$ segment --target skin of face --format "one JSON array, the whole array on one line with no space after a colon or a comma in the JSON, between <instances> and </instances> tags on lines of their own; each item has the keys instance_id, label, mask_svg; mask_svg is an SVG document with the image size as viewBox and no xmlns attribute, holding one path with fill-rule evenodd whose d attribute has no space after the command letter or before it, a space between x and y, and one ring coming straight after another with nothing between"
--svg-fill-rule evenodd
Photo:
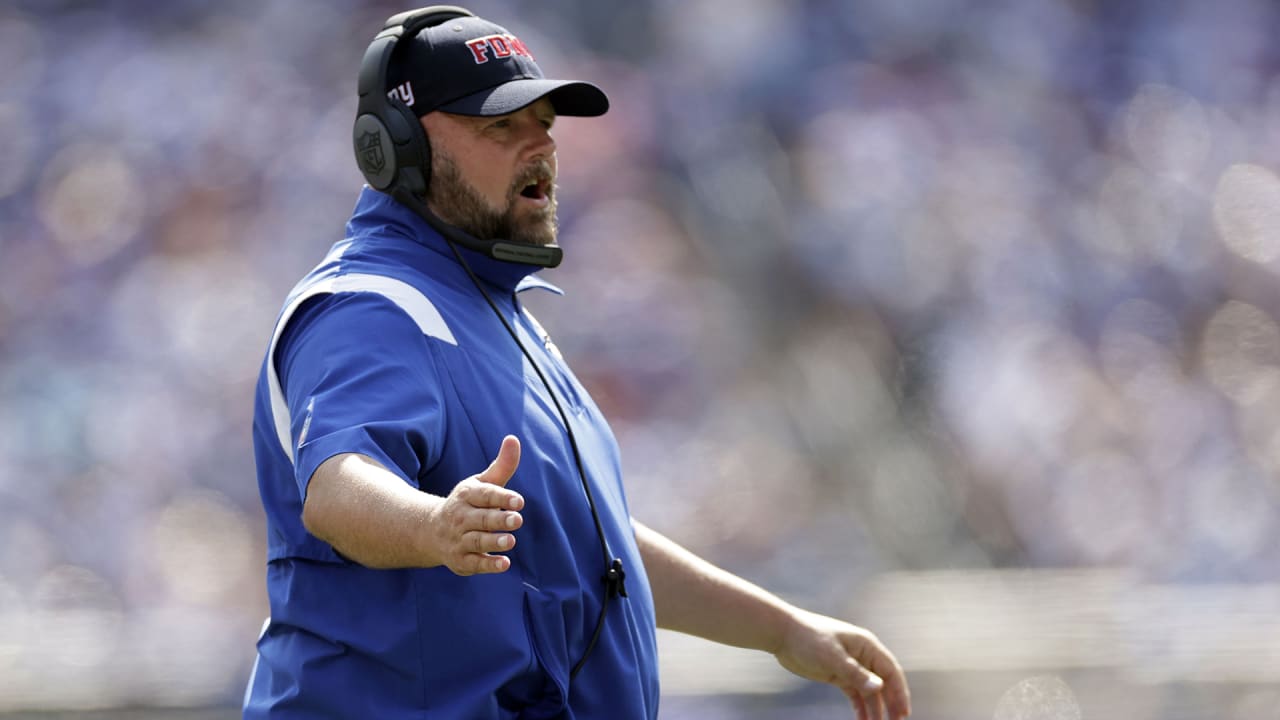
<instances>
[{"instance_id":1,"label":"skin of face","mask_svg":"<svg viewBox=\"0 0 1280 720\"><path fill-rule=\"evenodd\" d=\"M552 103L545 97L512 113L498 116L464 116L434 110L420 118L432 148L431 177L427 195L428 207L441 218L480 239L499 239L541 245L555 243L557 231L555 189L554 183L557 169L556 146L550 132L556 118Z\"/></svg>"}]
</instances>

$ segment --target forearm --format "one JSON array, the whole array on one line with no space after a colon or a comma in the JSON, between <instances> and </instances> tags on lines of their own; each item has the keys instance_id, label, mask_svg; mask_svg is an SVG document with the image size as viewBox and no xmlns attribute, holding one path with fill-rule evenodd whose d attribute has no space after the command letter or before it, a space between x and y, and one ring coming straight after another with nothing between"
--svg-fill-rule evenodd
<instances>
[{"instance_id":1,"label":"forearm","mask_svg":"<svg viewBox=\"0 0 1280 720\"><path fill-rule=\"evenodd\" d=\"M309 532L333 546L342 556L373 568L431 567L442 564L428 543L428 535L424 531L435 507L444 502L443 498L416 490L370 457L347 452L328 459L318 467L309 482L303 513L303 521Z\"/></svg>"},{"instance_id":2,"label":"forearm","mask_svg":"<svg viewBox=\"0 0 1280 720\"><path fill-rule=\"evenodd\" d=\"M653 593L658 626L725 644L777 653L798 610L769 592L700 558L654 530L636 521L636 537Z\"/></svg>"}]
</instances>

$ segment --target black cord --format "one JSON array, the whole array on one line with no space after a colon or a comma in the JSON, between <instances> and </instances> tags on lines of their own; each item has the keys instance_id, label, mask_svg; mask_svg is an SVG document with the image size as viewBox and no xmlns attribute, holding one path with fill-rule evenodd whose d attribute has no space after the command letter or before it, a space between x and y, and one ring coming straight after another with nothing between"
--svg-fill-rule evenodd
<instances>
[{"instance_id":1,"label":"black cord","mask_svg":"<svg viewBox=\"0 0 1280 720\"><path fill-rule=\"evenodd\" d=\"M582 657L572 669L569 678L571 682L581 670L594 649L602 632L610 599L616 594L626 598L625 573L621 559L612 556L586 475L580 451L571 425L554 389L547 379L540 366L520 339L517 333L494 302L452 239L442 233L455 257L475 286L530 364L549 394L565 428L577 470L592 516L607 569L603 579L606 589L597 623Z\"/></svg>"}]
</instances>

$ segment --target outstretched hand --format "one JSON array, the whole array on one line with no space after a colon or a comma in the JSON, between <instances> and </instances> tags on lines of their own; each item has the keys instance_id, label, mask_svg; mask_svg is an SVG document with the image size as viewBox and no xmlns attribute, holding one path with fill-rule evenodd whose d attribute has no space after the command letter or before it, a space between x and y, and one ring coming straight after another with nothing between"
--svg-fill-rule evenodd
<instances>
[{"instance_id":1,"label":"outstretched hand","mask_svg":"<svg viewBox=\"0 0 1280 720\"><path fill-rule=\"evenodd\" d=\"M862 720L900 720L910 715L910 696L903 670L889 650L868 630L836 619L800 610L776 655L780 664L788 670L802 677L835 685L847 696Z\"/></svg>"},{"instance_id":2,"label":"outstretched hand","mask_svg":"<svg viewBox=\"0 0 1280 720\"><path fill-rule=\"evenodd\" d=\"M485 470L458 483L444 500L434 508L426 525L430 532L439 562L458 575L505 572L512 563L508 557L496 554L512 549L516 542L512 532L523 526L520 511L524 506L524 499L520 494L505 487L517 468L520 458L520 442L515 436L508 435L503 440L497 456Z\"/></svg>"}]
</instances>

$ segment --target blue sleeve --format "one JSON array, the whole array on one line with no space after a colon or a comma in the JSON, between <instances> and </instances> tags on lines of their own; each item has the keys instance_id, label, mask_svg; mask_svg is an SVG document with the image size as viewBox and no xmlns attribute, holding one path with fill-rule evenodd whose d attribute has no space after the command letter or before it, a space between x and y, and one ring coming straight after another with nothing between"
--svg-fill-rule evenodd
<instances>
[{"instance_id":1,"label":"blue sleeve","mask_svg":"<svg viewBox=\"0 0 1280 720\"><path fill-rule=\"evenodd\" d=\"M312 474L324 460L341 453L358 453L373 458L416 488L420 476L438 461L444 433L443 393L429 343L436 341L424 335L413 320L391 300L375 292L325 294L306 301L293 315L279 341L274 359L289 408L295 453L294 475L303 499Z\"/></svg>"}]
</instances>

